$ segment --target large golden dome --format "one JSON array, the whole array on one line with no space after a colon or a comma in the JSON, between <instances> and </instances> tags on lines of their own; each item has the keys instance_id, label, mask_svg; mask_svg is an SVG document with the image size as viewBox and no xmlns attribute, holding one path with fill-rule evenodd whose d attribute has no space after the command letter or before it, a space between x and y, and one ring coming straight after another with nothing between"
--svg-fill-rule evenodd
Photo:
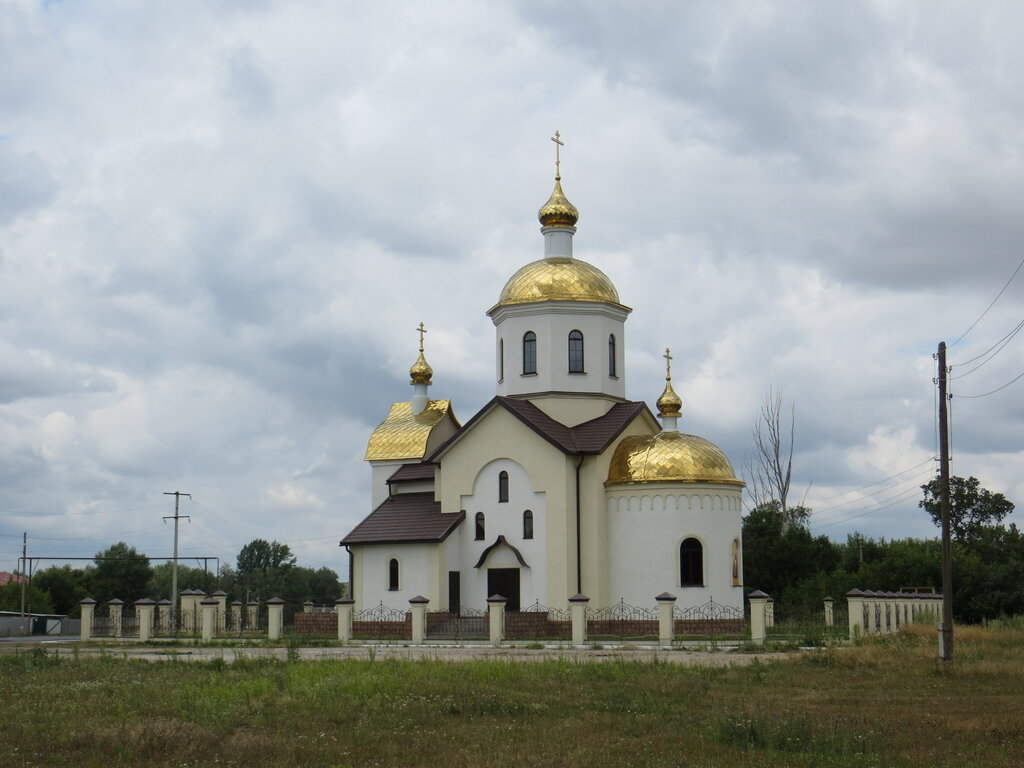
<instances>
[{"instance_id":1,"label":"large golden dome","mask_svg":"<svg viewBox=\"0 0 1024 768\"><path fill-rule=\"evenodd\" d=\"M652 436L630 436L623 439L616 448L611 461L606 485L630 483L690 482L707 482L743 485L742 481L736 477L731 463L718 447L703 438L674 431L664 431Z\"/></svg>"},{"instance_id":2,"label":"large golden dome","mask_svg":"<svg viewBox=\"0 0 1024 768\"><path fill-rule=\"evenodd\" d=\"M583 261L569 257L552 257L528 264L517 271L506 283L500 295L497 306L504 306L553 300L560 301L581 301L611 303L621 306L616 288L611 281L602 271Z\"/></svg>"}]
</instances>

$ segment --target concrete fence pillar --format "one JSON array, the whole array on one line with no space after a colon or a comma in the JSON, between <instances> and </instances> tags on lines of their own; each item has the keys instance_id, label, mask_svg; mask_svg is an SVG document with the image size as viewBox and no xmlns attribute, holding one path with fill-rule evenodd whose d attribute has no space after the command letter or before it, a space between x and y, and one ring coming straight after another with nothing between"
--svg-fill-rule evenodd
<instances>
[{"instance_id":1,"label":"concrete fence pillar","mask_svg":"<svg viewBox=\"0 0 1024 768\"><path fill-rule=\"evenodd\" d=\"M337 612L337 629L339 641L346 643L350 641L352 636L352 629L353 611L354 599L343 597L335 601Z\"/></svg>"},{"instance_id":2,"label":"concrete fence pillar","mask_svg":"<svg viewBox=\"0 0 1024 768\"><path fill-rule=\"evenodd\" d=\"M266 601L268 609L268 639L273 640L279 640L283 633L283 609L285 604L284 600L278 597L274 597Z\"/></svg>"},{"instance_id":3,"label":"concrete fence pillar","mask_svg":"<svg viewBox=\"0 0 1024 768\"><path fill-rule=\"evenodd\" d=\"M138 625L139 641L144 643L149 641L151 634L154 613L156 602L148 598L144 598L134 602Z\"/></svg>"},{"instance_id":4,"label":"concrete fence pillar","mask_svg":"<svg viewBox=\"0 0 1024 768\"><path fill-rule=\"evenodd\" d=\"M87 641L91 639L93 630L93 620L96 602L93 598L86 598L79 602L81 613L80 636L81 641Z\"/></svg>"},{"instance_id":5,"label":"concrete fence pillar","mask_svg":"<svg viewBox=\"0 0 1024 768\"><path fill-rule=\"evenodd\" d=\"M765 622L766 628L773 628L775 625L774 598L769 597L768 601L765 608Z\"/></svg>"},{"instance_id":6,"label":"concrete fence pillar","mask_svg":"<svg viewBox=\"0 0 1024 768\"><path fill-rule=\"evenodd\" d=\"M411 642L415 644L421 644L424 642L426 633L426 612L429 599L421 595L417 595L409 600L411 613Z\"/></svg>"},{"instance_id":7,"label":"concrete fence pillar","mask_svg":"<svg viewBox=\"0 0 1024 768\"><path fill-rule=\"evenodd\" d=\"M124 601L116 598L108 602L109 619L111 626L111 635L116 638L122 637L122 622Z\"/></svg>"},{"instance_id":8,"label":"concrete fence pillar","mask_svg":"<svg viewBox=\"0 0 1024 768\"><path fill-rule=\"evenodd\" d=\"M677 597L667 592L655 596L658 607L659 625L659 645L666 647L671 647L675 637L674 614L674 607Z\"/></svg>"},{"instance_id":9,"label":"concrete fence pillar","mask_svg":"<svg viewBox=\"0 0 1024 768\"><path fill-rule=\"evenodd\" d=\"M249 600L246 605L246 627L251 631L255 631L258 626L258 602L254 600Z\"/></svg>"},{"instance_id":10,"label":"concrete fence pillar","mask_svg":"<svg viewBox=\"0 0 1024 768\"><path fill-rule=\"evenodd\" d=\"M230 618L231 628L234 633L240 633L242 628L242 604L240 600L235 600L229 605L230 613Z\"/></svg>"},{"instance_id":11,"label":"concrete fence pillar","mask_svg":"<svg viewBox=\"0 0 1024 768\"><path fill-rule=\"evenodd\" d=\"M496 647L500 646L504 638L504 618L507 599L503 596L496 594L487 599L488 607L489 629L489 640L491 644Z\"/></svg>"},{"instance_id":12,"label":"concrete fence pillar","mask_svg":"<svg viewBox=\"0 0 1024 768\"><path fill-rule=\"evenodd\" d=\"M216 628L218 632L224 629L226 623L227 605L227 593L222 590L217 590L210 596L217 601L216 612Z\"/></svg>"},{"instance_id":13,"label":"concrete fence pillar","mask_svg":"<svg viewBox=\"0 0 1024 768\"><path fill-rule=\"evenodd\" d=\"M308 600L303 603L303 613L312 613L314 609L315 605L312 600Z\"/></svg>"},{"instance_id":14,"label":"concrete fence pillar","mask_svg":"<svg viewBox=\"0 0 1024 768\"><path fill-rule=\"evenodd\" d=\"M834 599L828 595L824 600L824 618L826 627L834 627Z\"/></svg>"},{"instance_id":15,"label":"concrete fence pillar","mask_svg":"<svg viewBox=\"0 0 1024 768\"><path fill-rule=\"evenodd\" d=\"M212 596L201 601L201 638L203 642L210 642L214 638L217 624L218 601Z\"/></svg>"},{"instance_id":16,"label":"concrete fence pillar","mask_svg":"<svg viewBox=\"0 0 1024 768\"><path fill-rule=\"evenodd\" d=\"M581 594L577 594L569 598L571 614L572 640L573 645L582 645L586 642L587 636L587 627L586 610L590 598Z\"/></svg>"},{"instance_id":17,"label":"concrete fence pillar","mask_svg":"<svg viewBox=\"0 0 1024 768\"><path fill-rule=\"evenodd\" d=\"M879 615L879 633L882 635L891 634L890 623L889 604L890 602L885 592L878 593Z\"/></svg>"},{"instance_id":18,"label":"concrete fence pillar","mask_svg":"<svg viewBox=\"0 0 1024 768\"><path fill-rule=\"evenodd\" d=\"M768 626L768 608L771 602L771 597L759 589L747 595L750 607L751 625L751 642L756 645L764 645L766 637L766 630Z\"/></svg>"},{"instance_id":19,"label":"concrete fence pillar","mask_svg":"<svg viewBox=\"0 0 1024 768\"><path fill-rule=\"evenodd\" d=\"M849 636L852 641L865 633L864 621L864 595L862 591L858 589L853 589L846 594L848 606L848 618Z\"/></svg>"}]
</instances>

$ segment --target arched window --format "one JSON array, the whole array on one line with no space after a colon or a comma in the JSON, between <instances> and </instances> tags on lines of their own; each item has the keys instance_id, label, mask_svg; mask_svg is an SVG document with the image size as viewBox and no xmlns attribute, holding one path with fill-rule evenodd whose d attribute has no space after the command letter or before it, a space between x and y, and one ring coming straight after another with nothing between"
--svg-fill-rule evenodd
<instances>
[{"instance_id":1,"label":"arched window","mask_svg":"<svg viewBox=\"0 0 1024 768\"><path fill-rule=\"evenodd\" d=\"M702 545L696 538L686 538L680 546L680 586L703 586L703 550Z\"/></svg>"},{"instance_id":2,"label":"arched window","mask_svg":"<svg viewBox=\"0 0 1024 768\"><path fill-rule=\"evenodd\" d=\"M616 345L615 336L611 333L608 340L608 369L610 377L617 377L616 366Z\"/></svg>"},{"instance_id":3,"label":"arched window","mask_svg":"<svg viewBox=\"0 0 1024 768\"><path fill-rule=\"evenodd\" d=\"M498 499L499 503L504 502L508 502L509 498L509 479L507 471L500 471L498 478Z\"/></svg>"},{"instance_id":4,"label":"arched window","mask_svg":"<svg viewBox=\"0 0 1024 768\"><path fill-rule=\"evenodd\" d=\"M537 374L537 359L536 346L537 342L536 333L529 331L523 335L523 374Z\"/></svg>"},{"instance_id":5,"label":"arched window","mask_svg":"<svg viewBox=\"0 0 1024 768\"><path fill-rule=\"evenodd\" d=\"M475 514L475 540L483 540L485 537L485 519L483 511Z\"/></svg>"},{"instance_id":6,"label":"arched window","mask_svg":"<svg viewBox=\"0 0 1024 768\"><path fill-rule=\"evenodd\" d=\"M574 330L569 333L568 340L568 373L584 373L584 363L583 334L578 330Z\"/></svg>"},{"instance_id":7,"label":"arched window","mask_svg":"<svg viewBox=\"0 0 1024 768\"><path fill-rule=\"evenodd\" d=\"M398 591L400 582L399 575L399 562L395 557L389 560L388 571L388 591Z\"/></svg>"},{"instance_id":8,"label":"arched window","mask_svg":"<svg viewBox=\"0 0 1024 768\"><path fill-rule=\"evenodd\" d=\"M533 514L531 510L525 510L523 514L523 539L533 539Z\"/></svg>"},{"instance_id":9,"label":"arched window","mask_svg":"<svg viewBox=\"0 0 1024 768\"><path fill-rule=\"evenodd\" d=\"M499 373L498 380L503 382L504 376L504 346L503 339L499 339L499 349L498 353Z\"/></svg>"}]
</instances>

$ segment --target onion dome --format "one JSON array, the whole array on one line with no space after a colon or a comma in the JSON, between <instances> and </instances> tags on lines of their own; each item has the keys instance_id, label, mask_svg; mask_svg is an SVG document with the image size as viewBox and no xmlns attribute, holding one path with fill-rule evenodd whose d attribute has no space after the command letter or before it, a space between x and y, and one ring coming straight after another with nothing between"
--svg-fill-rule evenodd
<instances>
[{"instance_id":1,"label":"onion dome","mask_svg":"<svg viewBox=\"0 0 1024 768\"><path fill-rule=\"evenodd\" d=\"M574 229L579 217L578 210L566 197L561 187L560 176L556 176L554 189L547 202L539 209L538 218L543 227L558 227Z\"/></svg>"},{"instance_id":2,"label":"onion dome","mask_svg":"<svg viewBox=\"0 0 1024 768\"><path fill-rule=\"evenodd\" d=\"M559 301L584 301L610 303L620 305L618 293L613 283L602 271L586 262L569 257L555 257L535 261L519 269L506 283L499 297L498 306L502 306L554 300Z\"/></svg>"},{"instance_id":3,"label":"onion dome","mask_svg":"<svg viewBox=\"0 0 1024 768\"><path fill-rule=\"evenodd\" d=\"M417 359L410 369L411 384L423 384L430 385L433 371L425 359L422 349L421 349Z\"/></svg>"},{"instance_id":4,"label":"onion dome","mask_svg":"<svg viewBox=\"0 0 1024 768\"><path fill-rule=\"evenodd\" d=\"M659 416L666 420L666 429L675 429L675 421L681 413L682 400L676 393L671 384L671 375L670 366L672 357L667 347L665 352L666 366L666 385L664 390L657 402L659 412Z\"/></svg>"},{"instance_id":5,"label":"onion dome","mask_svg":"<svg viewBox=\"0 0 1024 768\"><path fill-rule=\"evenodd\" d=\"M427 331L422 321L416 329L419 333L419 353L416 360L410 369L411 385L421 384L430 385L433 371L427 362L424 355L423 337Z\"/></svg>"},{"instance_id":6,"label":"onion dome","mask_svg":"<svg viewBox=\"0 0 1024 768\"><path fill-rule=\"evenodd\" d=\"M689 483L704 482L743 485L742 481L736 477L732 465L722 451L711 442L703 438L674 431L666 431L653 436L634 435L624 438L616 448L611 461L606 485L637 483L663 483L670 482Z\"/></svg>"}]
</instances>

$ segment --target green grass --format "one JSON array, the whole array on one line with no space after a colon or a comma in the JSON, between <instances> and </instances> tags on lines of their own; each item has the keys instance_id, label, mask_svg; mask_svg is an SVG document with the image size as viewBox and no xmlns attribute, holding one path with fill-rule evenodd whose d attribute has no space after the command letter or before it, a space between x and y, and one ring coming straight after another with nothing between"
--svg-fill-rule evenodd
<instances>
[{"instance_id":1,"label":"green grass","mask_svg":"<svg viewBox=\"0 0 1024 768\"><path fill-rule=\"evenodd\" d=\"M0 766L364 766L626 766L959 766L1018 767L1024 746L1024 630L1014 627L957 629L957 666L947 671L936 661L934 630L919 630L845 649L831 645L778 662L759 661L744 667L687 667L670 663L607 661L602 663L481 661L460 663L385 659L316 661L282 660L134 661L112 652L98 658L34 650L0 657L0 695L5 703L0 743Z\"/></svg>"}]
</instances>

